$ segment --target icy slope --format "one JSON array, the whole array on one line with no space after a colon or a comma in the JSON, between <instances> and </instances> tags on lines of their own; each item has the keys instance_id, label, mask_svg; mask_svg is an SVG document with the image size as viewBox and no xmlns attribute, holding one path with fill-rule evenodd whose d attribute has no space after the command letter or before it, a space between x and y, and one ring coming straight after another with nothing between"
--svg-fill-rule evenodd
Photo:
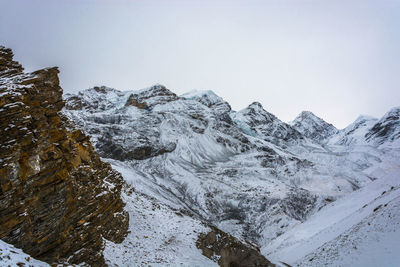
<instances>
[{"instance_id":1,"label":"icy slope","mask_svg":"<svg viewBox=\"0 0 400 267\"><path fill-rule=\"evenodd\" d=\"M306 221L296 226L262 248L262 252L272 260L277 262L281 261L291 265L308 266L357 266L381 266L393 266L394 260L398 258L392 256L389 260L392 265L382 265L377 263L388 255L396 253L400 240L395 238L400 236L400 227L399 223L400 211L398 207L400 203L400 167L393 169L387 169L386 174L382 172L382 177L360 189L326 206L312 216ZM370 253L378 257L374 261L364 265L372 255ZM380 247L381 253L370 249ZM356 260L357 256L363 259L363 263ZM360 251L356 250L359 246L364 249Z\"/></svg>"}]
</instances>

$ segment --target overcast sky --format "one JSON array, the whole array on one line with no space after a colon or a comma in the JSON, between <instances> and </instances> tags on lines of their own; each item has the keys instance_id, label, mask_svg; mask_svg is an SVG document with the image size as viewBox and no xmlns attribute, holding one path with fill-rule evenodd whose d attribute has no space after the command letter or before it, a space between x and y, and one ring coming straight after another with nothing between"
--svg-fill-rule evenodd
<instances>
[{"instance_id":1,"label":"overcast sky","mask_svg":"<svg viewBox=\"0 0 400 267\"><path fill-rule=\"evenodd\" d=\"M122 90L140 89L156 83L163 84L176 93L181 94L193 89L212 90L229 102L235 110L239 110L256 100L284 121L290 121L303 110L309 110L340 128L347 127L360 113L380 117L391 108L400 105L400 0L352 1L320 0L316 1L284 0L256 1L249 0L237 1L187 1L57 0L40 1L36 0L0 0L0 43L14 50L16 59L29 71L50 66L59 66L61 83L65 92L74 92L97 85L105 85Z\"/></svg>"}]
</instances>

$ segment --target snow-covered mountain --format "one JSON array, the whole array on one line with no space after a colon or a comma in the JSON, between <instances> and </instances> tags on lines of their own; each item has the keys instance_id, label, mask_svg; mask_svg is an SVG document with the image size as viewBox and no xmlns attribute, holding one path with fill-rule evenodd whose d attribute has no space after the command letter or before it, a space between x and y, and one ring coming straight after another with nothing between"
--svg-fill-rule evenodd
<instances>
[{"instance_id":1,"label":"snow-covered mountain","mask_svg":"<svg viewBox=\"0 0 400 267\"><path fill-rule=\"evenodd\" d=\"M247 240L262 248L266 256L271 255L266 248L272 242L298 225L305 222L320 210L328 208L337 199L351 195L355 191L382 177L382 170L388 166L399 166L398 133L399 123L392 111L379 121L360 119L345 129L340 131L309 112L304 112L288 125L267 111L257 102L238 112L232 110L228 103L211 91L194 91L178 96L163 86L157 85L142 90L122 92L108 87L96 87L65 96L66 105L64 112L89 135L98 153L114 167L137 192L172 210L176 210L204 222L210 223L242 240ZM286 260L274 256L277 262Z\"/></svg>"}]
</instances>

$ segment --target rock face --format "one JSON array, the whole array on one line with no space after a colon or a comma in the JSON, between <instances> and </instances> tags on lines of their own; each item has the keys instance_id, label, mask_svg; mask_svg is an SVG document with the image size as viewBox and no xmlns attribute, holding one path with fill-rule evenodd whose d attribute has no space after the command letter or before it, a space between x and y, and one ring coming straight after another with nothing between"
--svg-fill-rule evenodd
<instances>
[{"instance_id":1,"label":"rock face","mask_svg":"<svg viewBox=\"0 0 400 267\"><path fill-rule=\"evenodd\" d=\"M57 68L49 68L30 73L23 73L22 67L12 60L13 56L11 50L0 47L0 204L0 238L5 241L14 245L34 257L49 263L86 263L98 266L104 265L103 250L103 237L114 242L121 242L126 234L128 225L128 216L123 210L124 205L120 195L123 182L120 174L111 169L110 165L102 161L94 150L87 136L73 126L75 125L59 112L63 107L62 90L59 84Z\"/></svg>"}]
</instances>

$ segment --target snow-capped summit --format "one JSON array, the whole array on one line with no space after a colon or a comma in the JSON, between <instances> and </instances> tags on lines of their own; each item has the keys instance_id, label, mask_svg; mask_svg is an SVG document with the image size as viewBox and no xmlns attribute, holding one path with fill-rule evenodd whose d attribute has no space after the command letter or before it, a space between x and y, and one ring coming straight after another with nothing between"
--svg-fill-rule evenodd
<instances>
[{"instance_id":1,"label":"snow-capped summit","mask_svg":"<svg viewBox=\"0 0 400 267\"><path fill-rule=\"evenodd\" d=\"M328 123L311 112L309 111L303 111L291 122L289 124L306 137L307 137L319 143L323 142L330 136L331 136L339 131L332 125Z\"/></svg>"}]
</instances>

